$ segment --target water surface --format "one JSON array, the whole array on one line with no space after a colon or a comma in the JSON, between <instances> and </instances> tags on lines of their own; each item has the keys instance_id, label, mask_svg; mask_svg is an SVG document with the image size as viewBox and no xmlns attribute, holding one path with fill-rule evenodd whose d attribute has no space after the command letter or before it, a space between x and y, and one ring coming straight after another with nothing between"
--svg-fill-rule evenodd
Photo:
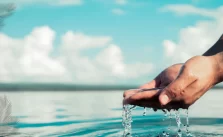
<instances>
[{"instance_id":1,"label":"water surface","mask_svg":"<svg viewBox=\"0 0 223 137\"><path fill-rule=\"evenodd\" d=\"M96 136L105 137L111 137L116 136L121 137L123 132L122 121L122 95L123 91L107 91L101 92L93 91L83 92L85 91L75 92L53 92L46 91L44 92L2 92L1 95L6 95L8 99L12 104L12 115L17 117L18 122L16 127L20 129L17 131L21 134L17 136L38 136L42 137L59 136L75 136L92 137ZM189 109L190 123L190 130L195 136L206 137L204 136L212 137L223 136L223 105L222 107L223 99L223 90L211 90L206 94ZM169 120L166 120L163 112L159 111L156 112L148 111L146 116L143 116L143 108L138 108L132 112L133 117L132 130L133 136L154 136L168 130ZM175 119L173 119L170 131L173 135L177 129ZM182 122L185 123L185 113L182 111ZM183 131L185 131L183 127Z\"/></svg>"}]
</instances>

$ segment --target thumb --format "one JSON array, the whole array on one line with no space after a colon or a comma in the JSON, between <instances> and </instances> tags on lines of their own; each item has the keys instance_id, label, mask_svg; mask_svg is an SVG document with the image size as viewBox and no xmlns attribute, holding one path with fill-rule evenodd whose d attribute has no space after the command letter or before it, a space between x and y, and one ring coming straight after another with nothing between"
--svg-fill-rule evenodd
<instances>
[{"instance_id":1,"label":"thumb","mask_svg":"<svg viewBox=\"0 0 223 137\"><path fill-rule=\"evenodd\" d=\"M176 90L171 89L173 88L167 87L165 88L164 88L159 97L159 102L160 100L161 105L166 105L177 97L177 95Z\"/></svg>"},{"instance_id":2,"label":"thumb","mask_svg":"<svg viewBox=\"0 0 223 137\"><path fill-rule=\"evenodd\" d=\"M173 100L174 100L181 97L183 94L181 93L184 93L186 87L188 86L196 80L194 77L192 77L185 73L181 73L176 79L165 88L164 88L159 97L159 102L160 100L161 105L166 105Z\"/></svg>"}]
</instances>

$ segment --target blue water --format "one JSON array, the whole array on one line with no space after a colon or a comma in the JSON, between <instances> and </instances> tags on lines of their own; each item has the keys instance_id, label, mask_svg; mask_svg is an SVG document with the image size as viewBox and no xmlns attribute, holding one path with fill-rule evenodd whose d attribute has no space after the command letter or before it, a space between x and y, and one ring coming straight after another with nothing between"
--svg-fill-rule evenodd
<instances>
[{"instance_id":1,"label":"blue water","mask_svg":"<svg viewBox=\"0 0 223 137\"><path fill-rule=\"evenodd\" d=\"M122 91L86 92L81 91L79 92L47 92L8 92L0 93L7 96L12 105L12 115L18 119L18 123L16 125L19 134L16 136L28 136L51 137L58 136L63 137L67 136L100 137L121 137L123 133L122 120ZM223 99L223 91L219 90L211 90L189 109L190 123L190 130L194 136L206 137L218 137L223 136L223 105L222 107ZM138 108L132 112L133 117L132 130L133 136L144 137L161 135L164 130L170 132L172 136L175 136L177 132L177 127L175 118L172 119L172 125L168 131L169 120L165 118L164 114L160 111L154 112L151 110L147 111L147 115L143 117L143 108ZM187 123L185 117L186 113L182 111L181 119L183 123ZM183 133L185 133L185 127L182 126Z\"/></svg>"}]
</instances>

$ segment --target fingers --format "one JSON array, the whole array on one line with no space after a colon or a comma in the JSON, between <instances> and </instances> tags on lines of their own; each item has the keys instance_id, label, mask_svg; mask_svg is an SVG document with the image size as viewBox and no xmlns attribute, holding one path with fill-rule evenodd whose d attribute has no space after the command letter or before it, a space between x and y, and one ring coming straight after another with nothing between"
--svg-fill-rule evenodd
<instances>
[{"instance_id":1,"label":"fingers","mask_svg":"<svg viewBox=\"0 0 223 137\"><path fill-rule=\"evenodd\" d=\"M160 83L158 77L156 77L156 78L148 83L145 84L139 87L139 89L131 89L124 92L123 97L125 98L131 96L136 93L140 91L140 89L144 89L149 88L147 89L158 87L157 85Z\"/></svg>"},{"instance_id":2,"label":"fingers","mask_svg":"<svg viewBox=\"0 0 223 137\"><path fill-rule=\"evenodd\" d=\"M136 93L129 97L124 99L123 102L123 104L126 104L139 105L141 101L150 99L155 96L157 95L158 97L158 93L159 91L157 90L151 90L153 91L148 91L140 92ZM150 102L148 101L147 101L148 103Z\"/></svg>"},{"instance_id":3,"label":"fingers","mask_svg":"<svg viewBox=\"0 0 223 137\"><path fill-rule=\"evenodd\" d=\"M163 90L159 97L159 102L160 100L161 105L166 105L171 101L175 99L179 98L184 94L186 87L187 87L191 84L196 80L196 78L192 76L187 72L189 71L183 70L181 74L171 83L165 88Z\"/></svg>"},{"instance_id":4,"label":"fingers","mask_svg":"<svg viewBox=\"0 0 223 137\"><path fill-rule=\"evenodd\" d=\"M123 93L123 97L125 98L129 98L127 97L131 96L136 93L140 91L140 89L131 89L129 90L128 90Z\"/></svg>"},{"instance_id":5,"label":"fingers","mask_svg":"<svg viewBox=\"0 0 223 137\"><path fill-rule=\"evenodd\" d=\"M138 88L142 89L149 88L154 88L159 86L160 82L161 81L157 78L153 79L155 80L150 81L150 82L143 85Z\"/></svg>"}]
</instances>

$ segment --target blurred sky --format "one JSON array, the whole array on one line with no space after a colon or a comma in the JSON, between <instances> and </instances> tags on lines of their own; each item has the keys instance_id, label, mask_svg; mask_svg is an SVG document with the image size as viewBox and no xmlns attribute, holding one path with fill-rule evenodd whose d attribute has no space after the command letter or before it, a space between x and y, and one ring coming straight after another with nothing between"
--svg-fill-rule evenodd
<instances>
[{"instance_id":1,"label":"blurred sky","mask_svg":"<svg viewBox=\"0 0 223 137\"><path fill-rule=\"evenodd\" d=\"M0 33L0 82L53 82L83 84L142 84L150 80L166 67L175 63L182 63L194 55L201 55L210 47L215 43L222 33L223 27L223 1L219 0L124 0L3 0L0 3L7 3L14 2L17 8L14 14L5 20L5 24Z\"/></svg>"}]
</instances>

